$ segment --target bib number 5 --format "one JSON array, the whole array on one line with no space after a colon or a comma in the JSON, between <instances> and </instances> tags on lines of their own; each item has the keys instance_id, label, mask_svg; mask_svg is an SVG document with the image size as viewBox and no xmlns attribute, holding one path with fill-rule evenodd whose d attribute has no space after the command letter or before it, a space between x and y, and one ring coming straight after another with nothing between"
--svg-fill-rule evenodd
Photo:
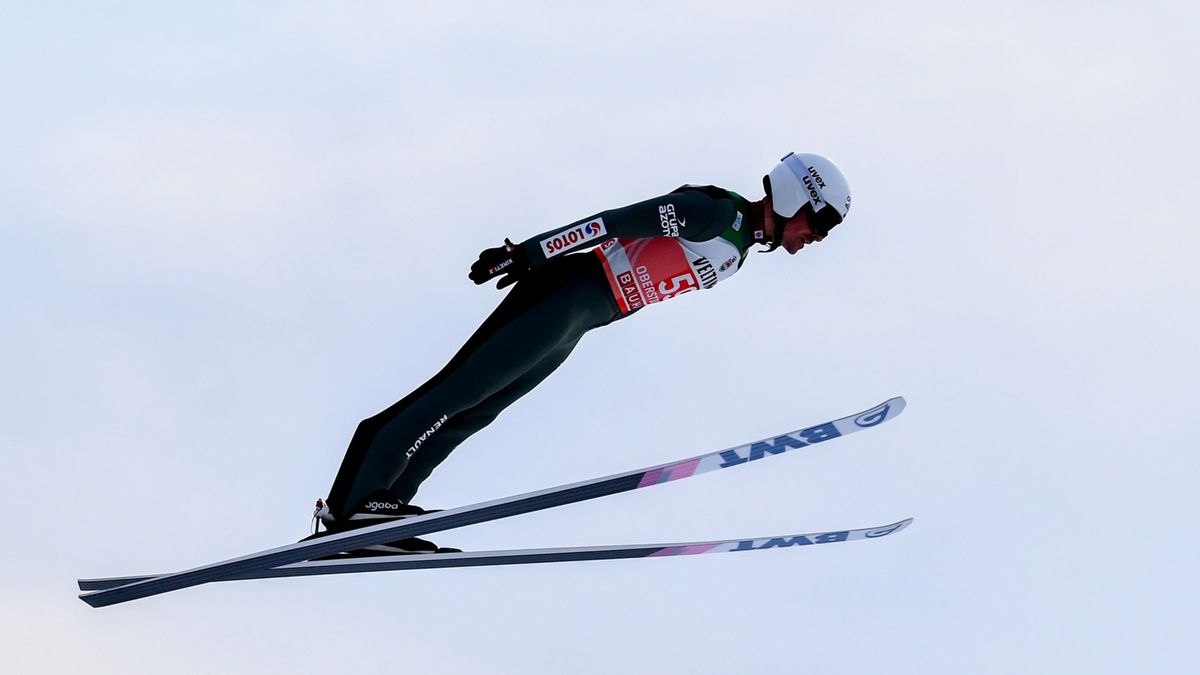
<instances>
[{"instance_id":1,"label":"bib number 5","mask_svg":"<svg viewBox=\"0 0 1200 675\"><path fill-rule=\"evenodd\" d=\"M674 297L676 295L697 289L697 284L694 276L690 274L682 274L674 277L668 281L660 282L658 286L658 290L661 297L664 300Z\"/></svg>"}]
</instances>

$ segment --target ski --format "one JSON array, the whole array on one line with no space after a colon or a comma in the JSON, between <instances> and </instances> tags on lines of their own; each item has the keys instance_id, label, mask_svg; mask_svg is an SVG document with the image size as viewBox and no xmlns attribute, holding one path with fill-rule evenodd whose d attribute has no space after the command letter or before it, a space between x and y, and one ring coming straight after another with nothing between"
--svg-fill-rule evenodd
<instances>
[{"instance_id":1,"label":"ski","mask_svg":"<svg viewBox=\"0 0 1200 675\"><path fill-rule=\"evenodd\" d=\"M175 573L155 577L113 588L83 594L79 597L92 607L103 607L245 574L398 540L532 512L665 483L717 470L739 466L771 456L782 454L877 426L899 415L906 405L903 397L896 397L864 412L777 436L684 460L533 492L329 535Z\"/></svg>"},{"instance_id":2,"label":"ski","mask_svg":"<svg viewBox=\"0 0 1200 675\"><path fill-rule=\"evenodd\" d=\"M309 561L265 569L252 570L224 579L225 581L405 570L470 567L681 556L723 552L744 552L881 538L904 529L912 522L911 518L890 525L873 528L755 538L683 543L505 550L433 554L394 555ZM109 589L154 578L150 576L87 579L79 581L80 591L95 591Z\"/></svg>"}]
</instances>

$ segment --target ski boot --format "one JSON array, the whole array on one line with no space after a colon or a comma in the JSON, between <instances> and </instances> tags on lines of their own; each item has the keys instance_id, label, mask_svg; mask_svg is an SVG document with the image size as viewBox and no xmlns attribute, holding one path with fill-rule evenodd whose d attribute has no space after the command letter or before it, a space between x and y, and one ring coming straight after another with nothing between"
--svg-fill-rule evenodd
<instances>
[{"instance_id":1,"label":"ski boot","mask_svg":"<svg viewBox=\"0 0 1200 675\"><path fill-rule=\"evenodd\" d=\"M359 507L355 509L344 519L335 518L326 504L318 498L313 515L313 534L301 541L307 541L332 534L436 512L401 502L385 490L381 489L369 495ZM430 541L420 538L412 537L332 555L322 559L390 555L461 552L461 549L441 547ZM325 526L325 531L318 531L321 525Z\"/></svg>"}]
</instances>

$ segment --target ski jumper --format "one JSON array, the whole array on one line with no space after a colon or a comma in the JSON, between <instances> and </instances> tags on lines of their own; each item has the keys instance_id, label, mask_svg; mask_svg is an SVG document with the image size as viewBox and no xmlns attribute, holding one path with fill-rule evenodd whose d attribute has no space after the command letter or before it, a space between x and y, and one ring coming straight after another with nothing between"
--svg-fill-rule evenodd
<instances>
[{"instance_id":1,"label":"ski jumper","mask_svg":"<svg viewBox=\"0 0 1200 675\"><path fill-rule=\"evenodd\" d=\"M686 186L664 196L604 212L521 242L532 266L444 368L408 396L358 425L326 501L336 519L346 517L371 493L382 488L407 504L425 479L459 444L494 420L501 411L537 386L566 359L586 332L622 318L644 307L692 290L711 287L739 270L753 241L749 202L739 195L713 186Z\"/></svg>"}]
</instances>

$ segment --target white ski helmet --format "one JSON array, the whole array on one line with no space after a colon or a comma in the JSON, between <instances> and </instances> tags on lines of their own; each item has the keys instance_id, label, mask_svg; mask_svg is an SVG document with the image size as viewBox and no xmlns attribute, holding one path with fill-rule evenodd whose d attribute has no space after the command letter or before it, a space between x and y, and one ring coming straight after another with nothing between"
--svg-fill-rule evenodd
<instances>
[{"instance_id":1,"label":"white ski helmet","mask_svg":"<svg viewBox=\"0 0 1200 675\"><path fill-rule=\"evenodd\" d=\"M832 161L822 155L806 153L800 154L788 153L764 180L764 186L771 196L773 211L782 218L794 217L806 203L811 204L818 225L823 225L825 231L842 221L848 213L851 201L849 185L843 173Z\"/></svg>"}]
</instances>

